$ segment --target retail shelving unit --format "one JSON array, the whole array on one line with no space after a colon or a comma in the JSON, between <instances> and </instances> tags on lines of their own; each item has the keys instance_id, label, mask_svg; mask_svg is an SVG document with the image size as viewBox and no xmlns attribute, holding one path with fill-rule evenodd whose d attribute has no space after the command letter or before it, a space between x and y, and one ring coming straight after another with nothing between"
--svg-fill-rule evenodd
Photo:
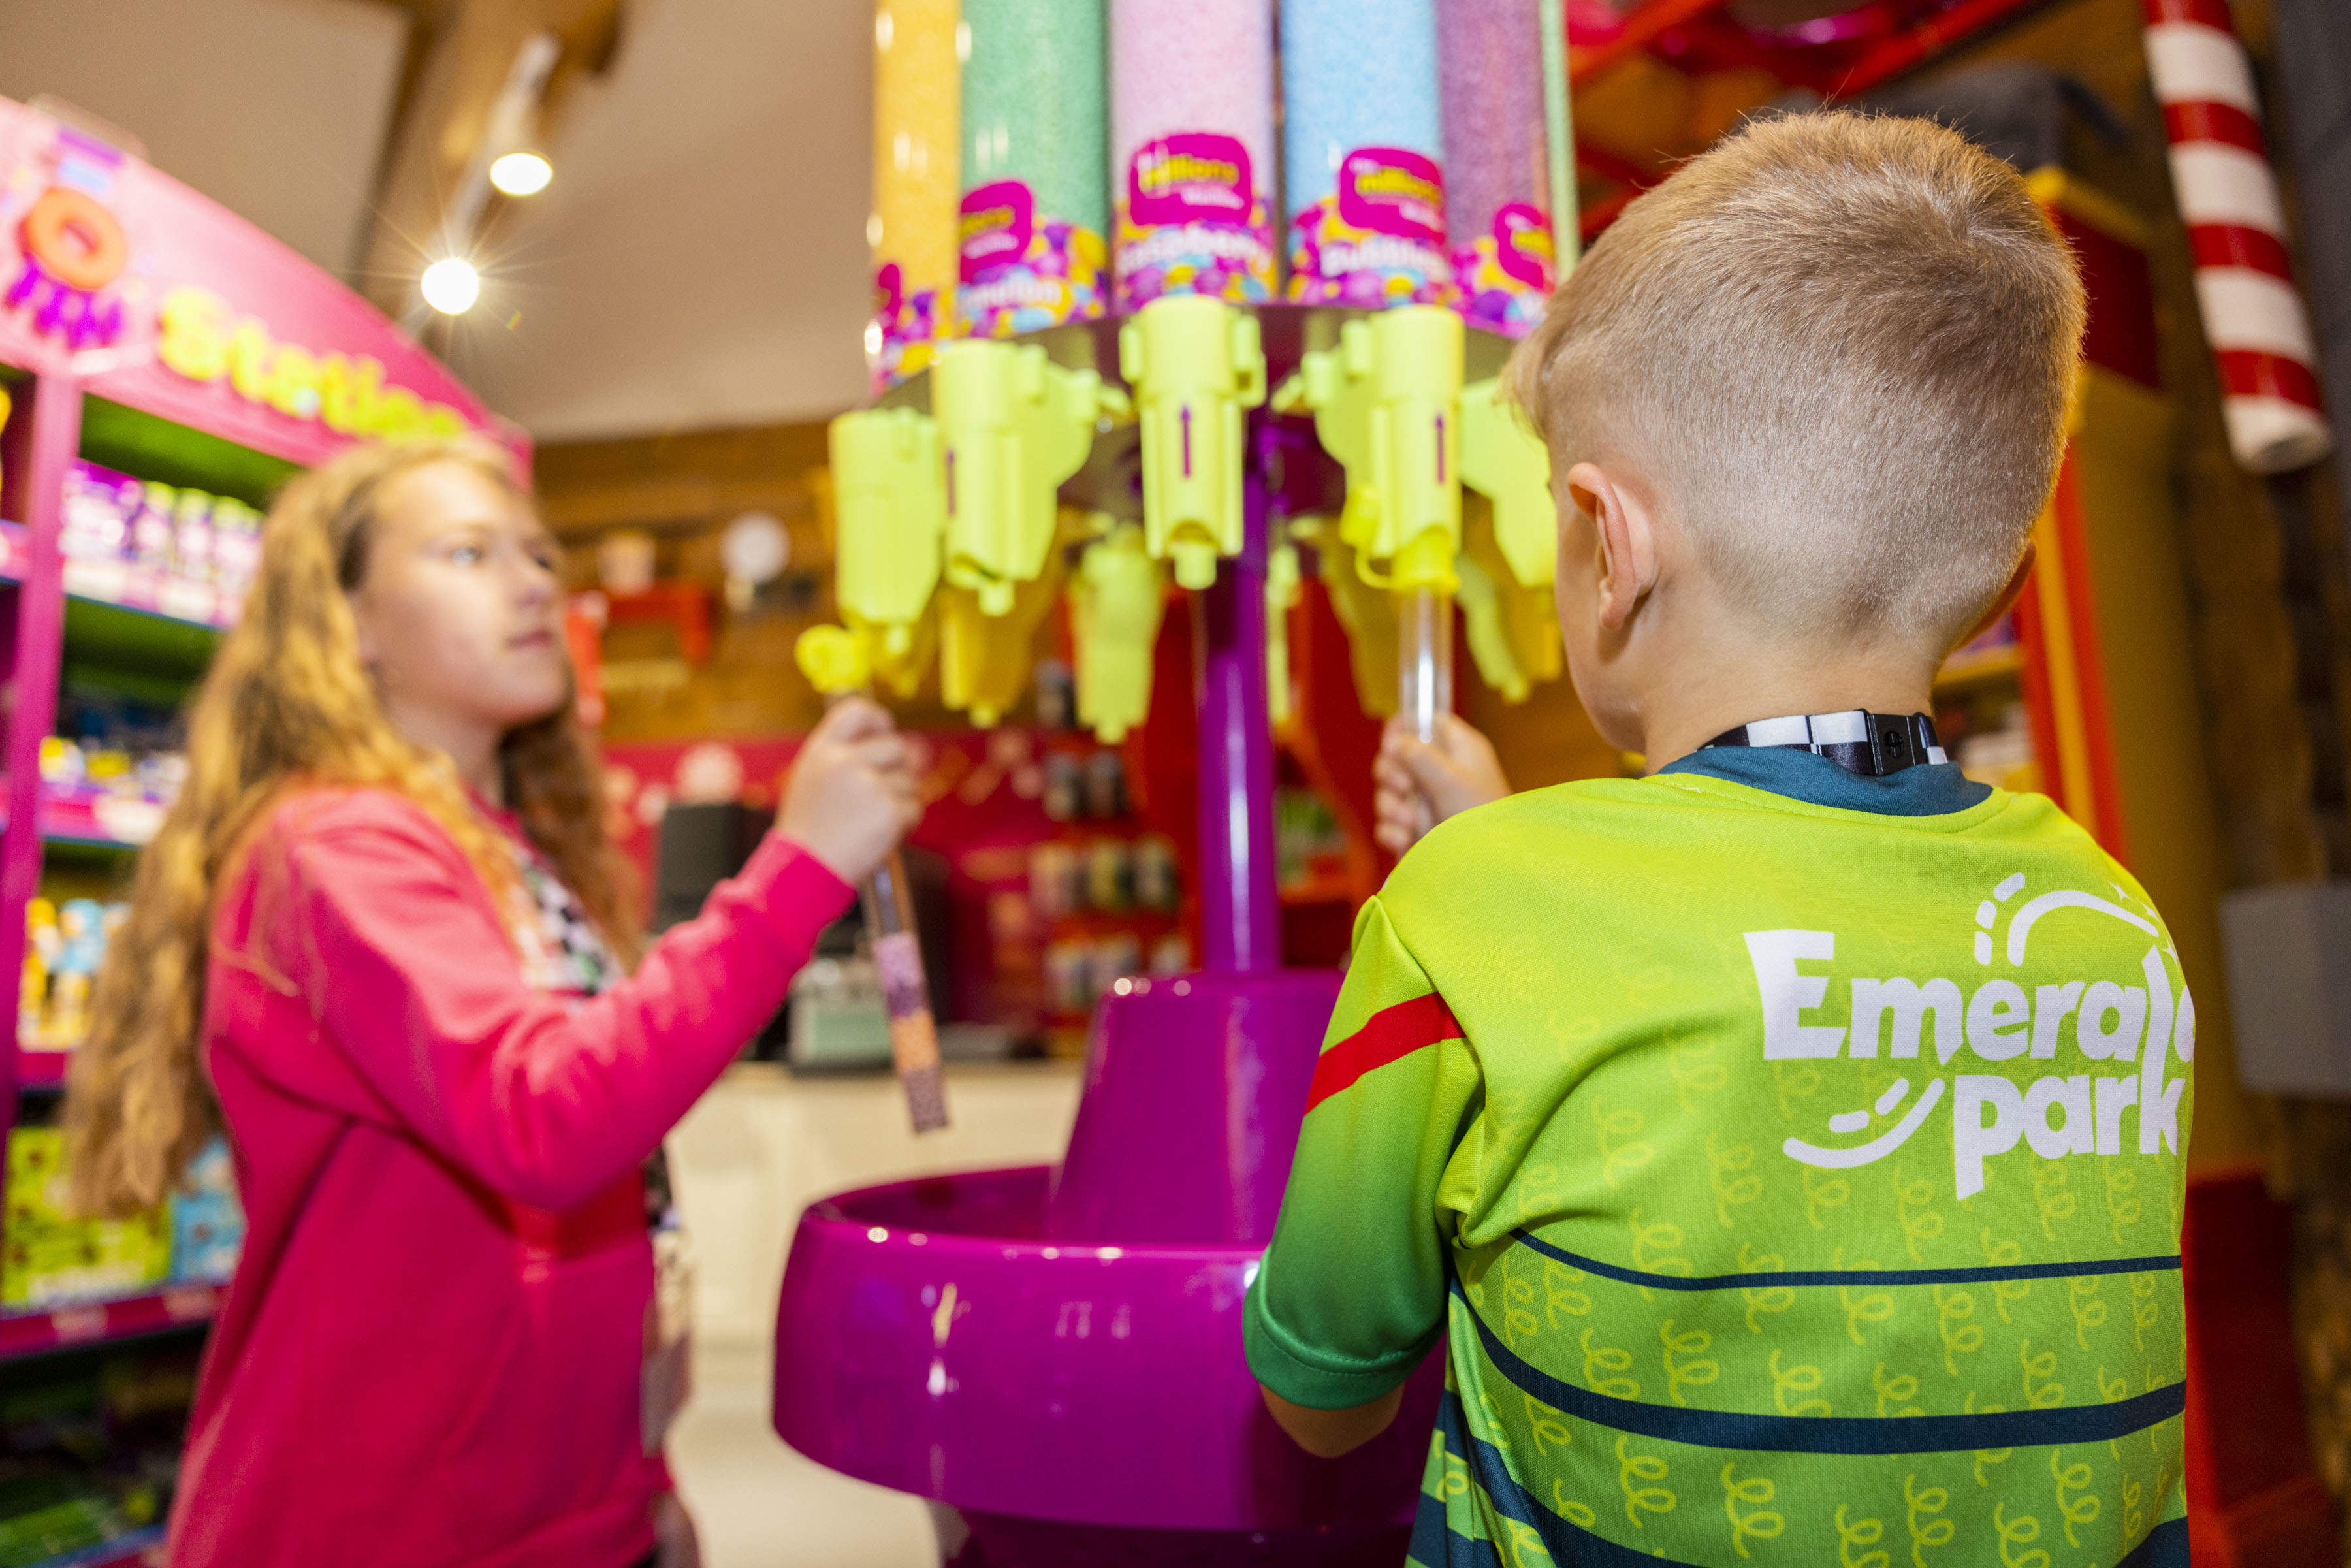
<instances>
[{"instance_id":1,"label":"retail shelving unit","mask_svg":"<svg viewBox=\"0 0 2351 1568\"><path fill-rule=\"evenodd\" d=\"M40 752L57 720L62 681L81 679L156 702L184 695L200 676L235 606L211 587L132 559L68 559L60 547L68 469L78 459L145 480L265 506L286 476L364 440L476 431L528 460L528 440L490 415L444 368L349 288L266 235L141 162L19 105L0 99L0 390L9 403L0 443L0 975L21 972L28 902L61 868L88 882L122 869L161 816L156 807L44 788ZM168 1281L110 1301L58 1302L0 1312L0 1375L9 1362L196 1328L212 1321L222 1292L211 1284ZM25 1098L61 1088L70 1052L16 1049L19 988L0 985L0 1134L17 1123ZM80 1564L139 1562L161 1531L144 1531L55 1560Z\"/></svg>"}]
</instances>

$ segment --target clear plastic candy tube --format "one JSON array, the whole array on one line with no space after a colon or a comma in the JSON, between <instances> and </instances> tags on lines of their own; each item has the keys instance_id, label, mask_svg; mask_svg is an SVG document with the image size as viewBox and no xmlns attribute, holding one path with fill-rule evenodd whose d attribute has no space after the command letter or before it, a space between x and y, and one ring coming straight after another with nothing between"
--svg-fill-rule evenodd
<instances>
[{"instance_id":1,"label":"clear plastic candy tube","mask_svg":"<svg viewBox=\"0 0 2351 1568\"><path fill-rule=\"evenodd\" d=\"M925 965L914 921L909 889L901 856L894 851L860 889L865 921L884 994L893 1064L905 1093L914 1130L920 1133L942 1129L949 1124L944 1096L941 1059Z\"/></svg>"},{"instance_id":2,"label":"clear plastic candy tube","mask_svg":"<svg viewBox=\"0 0 2351 1568\"><path fill-rule=\"evenodd\" d=\"M1452 596L1437 589L1425 587L1400 591L1395 597L1398 615L1398 713L1406 718L1416 737L1427 744L1437 743L1438 716L1451 712L1453 705ZM1426 833L1434 822L1426 801L1419 804L1416 837Z\"/></svg>"}]
</instances>

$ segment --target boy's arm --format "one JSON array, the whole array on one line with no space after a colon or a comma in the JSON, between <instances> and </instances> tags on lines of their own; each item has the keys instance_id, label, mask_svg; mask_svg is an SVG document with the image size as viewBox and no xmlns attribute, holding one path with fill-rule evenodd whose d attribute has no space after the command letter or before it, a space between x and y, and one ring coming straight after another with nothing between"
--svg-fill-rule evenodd
<instances>
[{"instance_id":1,"label":"boy's arm","mask_svg":"<svg viewBox=\"0 0 2351 1568\"><path fill-rule=\"evenodd\" d=\"M1392 1420L1401 1388L1444 1330L1447 1259L1438 1189L1481 1092L1479 1066L1450 1011L1393 928L1384 906L1374 897L1358 918L1351 966L1313 1080L1309 1105L1273 1241L1250 1288L1244 1321L1248 1357L1277 1421L1310 1451L1328 1458L1371 1439Z\"/></svg>"},{"instance_id":2,"label":"boy's arm","mask_svg":"<svg viewBox=\"0 0 2351 1568\"><path fill-rule=\"evenodd\" d=\"M1261 1385L1262 1399L1274 1420L1301 1448L1316 1458L1337 1458L1378 1437L1391 1425L1401 1406L1403 1392L1401 1385L1365 1404L1337 1410L1322 1410L1294 1404Z\"/></svg>"}]
</instances>

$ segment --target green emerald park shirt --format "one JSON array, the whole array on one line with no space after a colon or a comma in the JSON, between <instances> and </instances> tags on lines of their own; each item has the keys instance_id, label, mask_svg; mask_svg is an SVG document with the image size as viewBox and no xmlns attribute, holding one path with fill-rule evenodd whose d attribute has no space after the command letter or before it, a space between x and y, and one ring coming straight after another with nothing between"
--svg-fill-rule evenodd
<instances>
[{"instance_id":1,"label":"green emerald park shirt","mask_svg":"<svg viewBox=\"0 0 2351 1568\"><path fill-rule=\"evenodd\" d=\"M1855 1568L2184 1568L2184 1318L2179 1248L2195 1016L2168 931L2134 879L2044 798L1987 789L1940 766L1867 780L1801 751L1702 751L1648 779L1585 781L1525 793L1445 822L1411 852L1358 919L1349 972L1320 1060L1278 1228L1246 1302L1247 1354L1262 1384L1300 1406L1352 1407L1393 1390L1442 1342L1447 1374L1410 1555L1417 1564L1665 1563Z\"/></svg>"}]
</instances>

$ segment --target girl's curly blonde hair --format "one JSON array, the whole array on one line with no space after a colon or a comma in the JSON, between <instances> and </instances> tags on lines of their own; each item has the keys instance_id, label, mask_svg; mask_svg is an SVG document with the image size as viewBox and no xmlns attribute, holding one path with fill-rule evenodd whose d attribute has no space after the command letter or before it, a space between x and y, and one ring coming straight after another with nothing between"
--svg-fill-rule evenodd
<instances>
[{"instance_id":1,"label":"girl's curly blonde hair","mask_svg":"<svg viewBox=\"0 0 2351 1568\"><path fill-rule=\"evenodd\" d=\"M503 906L518 877L498 830L477 816L449 758L408 741L388 721L360 655L348 597L365 577L371 528L387 486L399 476L435 464L461 464L520 496L507 455L475 440L434 440L357 449L289 484L265 522L259 567L238 623L227 635L193 703L188 720L188 776L180 796L138 863L128 920L111 940L95 986L92 1032L74 1053L64 1109L74 1200L86 1212L120 1214L160 1202L221 1120L200 1052L214 902L254 829L287 793L308 788L379 788L404 794L449 832ZM606 831L599 769L568 701L552 715L508 732L502 751L507 798L530 838L626 962L635 957L637 928Z\"/></svg>"}]
</instances>

